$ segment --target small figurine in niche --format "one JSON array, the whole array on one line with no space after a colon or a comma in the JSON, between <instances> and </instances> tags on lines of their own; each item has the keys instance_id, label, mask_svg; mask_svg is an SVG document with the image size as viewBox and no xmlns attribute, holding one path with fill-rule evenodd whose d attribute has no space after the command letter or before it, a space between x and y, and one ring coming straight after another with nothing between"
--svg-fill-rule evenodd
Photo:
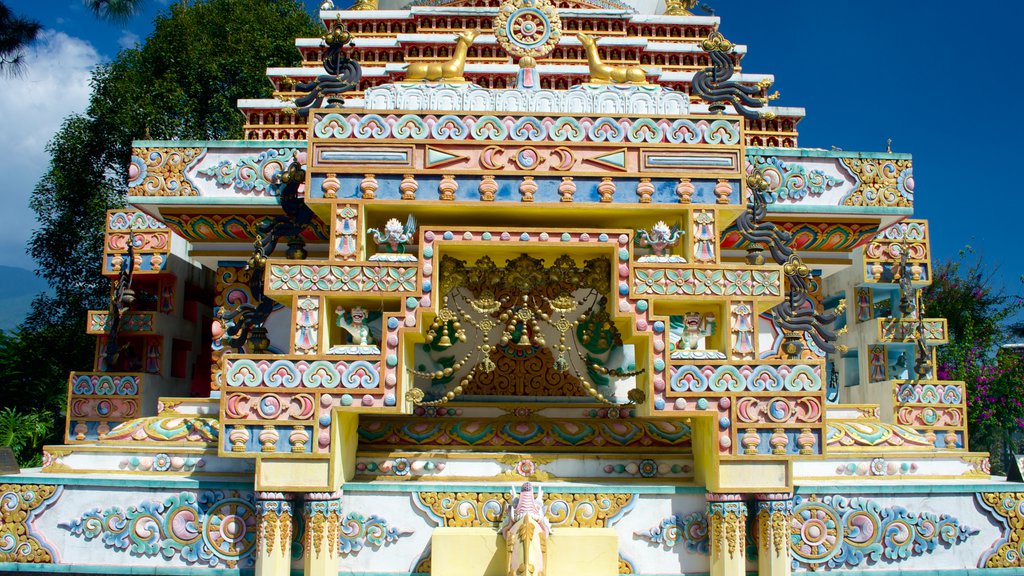
<instances>
[{"instance_id":1,"label":"small figurine in niche","mask_svg":"<svg viewBox=\"0 0 1024 576\"><path fill-rule=\"evenodd\" d=\"M297 354L316 354L319 329L319 302L317 298L311 297L299 297L296 319L295 346Z\"/></svg>"},{"instance_id":2,"label":"small figurine in niche","mask_svg":"<svg viewBox=\"0 0 1024 576\"><path fill-rule=\"evenodd\" d=\"M717 350L708 350L706 346L706 340L715 334L716 326L716 317L714 313L687 312L681 316L672 316L671 321L672 333L670 337L675 348L671 355L672 359L722 359L726 358L725 354Z\"/></svg>"},{"instance_id":3,"label":"small figurine in niche","mask_svg":"<svg viewBox=\"0 0 1024 576\"><path fill-rule=\"evenodd\" d=\"M392 218L387 221L382 230L371 228L366 232L373 235L378 248L378 253L370 256L369 261L378 261L399 262L416 261L417 257L413 254L406 254L406 245L412 242L415 237L416 227L416 221L410 214L404 227L398 219Z\"/></svg>"},{"instance_id":4,"label":"small figurine in niche","mask_svg":"<svg viewBox=\"0 0 1024 576\"><path fill-rule=\"evenodd\" d=\"M865 322L871 320L873 317L872 296L869 289L858 288L856 291L857 307L857 318L858 322Z\"/></svg>"},{"instance_id":5,"label":"small figurine in niche","mask_svg":"<svg viewBox=\"0 0 1024 576\"><path fill-rule=\"evenodd\" d=\"M146 364L146 372L156 374L160 373L160 352L158 344L150 344L148 348Z\"/></svg>"},{"instance_id":6,"label":"small figurine in niche","mask_svg":"<svg viewBox=\"0 0 1024 576\"><path fill-rule=\"evenodd\" d=\"M887 380L887 367L885 350L880 346L876 346L871 349L871 355L869 361L869 365L871 382L878 382Z\"/></svg>"},{"instance_id":7,"label":"small figurine in niche","mask_svg":"<svg viewBox=\"0 0 1024 576\"><path fill-rule=\"evenodd\" d=\"M694 239L695 239L693 256L695 261L700 262L713 262L715 258L715 242L717 238L714 227L715 225L714 213L707 210L702 210L694 215Z\"/></svg>"},{"instance_id":8,"label":"small figurine in niche","mask_svg":"<svg viewBox=\"0 0 1024 576\"><path fill-rule=\"evenodd\" d=\"M635 246L643 248L650 248L651 254L642 256L637 259L638 262L657 262L661 263L672 262L687 262L682 256L669 254L671 248L679 243L684 233L678 226L669 227L664 221L657 221L650 230L638 230L635 239Z\"/></svg>"},{"instance_id":9,"label":"small figurine in niche","mask_svg":"<svg viewBox=\"0 0 1024 576\"><path fill-rule=\"evenodd\" d=\"M368 321L368 313L366 309L359 307L352 308L347 314L343 306L336 306L335 311L336 317L335 324L350 335L351 344L346 345L332 346L328 353L333 354L377 354L381 353L372 335Z\"/></svg>"}]
</instances>

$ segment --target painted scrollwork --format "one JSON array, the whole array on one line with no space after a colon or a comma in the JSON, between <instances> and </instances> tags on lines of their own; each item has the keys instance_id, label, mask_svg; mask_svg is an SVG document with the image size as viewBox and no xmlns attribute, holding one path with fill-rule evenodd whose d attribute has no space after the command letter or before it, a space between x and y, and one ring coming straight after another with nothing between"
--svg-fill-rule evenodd
<instances>
[{"instance_id":1,"label":"painted scrollwork","mask_svg":"<svg viewBox=\"0 0 1024 576\"><path fill-rule=\"evenodd\" d=\"M49 563L58 561L56 552L34 528L35 518L55 503L62 493L62 487L57 485L1 484L0 490L0 562L35 563Z\"/></svg>"},{"instance_id":2,"label":"painted scrollwork","mask_svg":"<svg viewBox=\"0 0 1024 576\"><path fill-rule=\"evenodd\" d=\"M1024 493L1018 492L992 492L976 494L978 503L982 508L996 516L996 521L1002 525L1002 534L1000 538L989 550L980 562L980 567L987 568L1001 568L1024 567L1024 513Z\"/></svg>"},{"instance_id":3,"label":"painted scrollwork","mask_svg":"<svg viewBox=\"0 0 1024 576\"><path fill-rule=\"evenodd\" d=\"M912 160L844 158L840 158L841 166L853 177L857 180L857 186L843 199L842 204L848 206L913 207L914 191Z\"/></svg>"}]
</instances>

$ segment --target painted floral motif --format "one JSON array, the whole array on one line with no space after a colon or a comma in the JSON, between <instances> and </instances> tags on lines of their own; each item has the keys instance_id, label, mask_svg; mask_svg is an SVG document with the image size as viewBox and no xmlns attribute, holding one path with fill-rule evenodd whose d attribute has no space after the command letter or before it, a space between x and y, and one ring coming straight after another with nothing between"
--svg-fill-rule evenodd
<instances>
[{"instance_id":1,"label":"painted floral motif","mask_svg":"<svg viewBox=\"0 0 1024 576\"><path fill-rule=\"evenodd\" d=\"M906 426L863 421L849 422L834 421L827 424L826 443L833 450L840 450L846 448L892 446L907 446L932 447L933 443L928 438L916 431Z\"/></svg>"},{"instance_id":2,"label":"painted floral motif","mask_svg":"<svg viewBox=\"0 0 1024 576\"><path fill-rule=\"evenodd\" d=\"M706 555L710 553L707 516L702 512L685 515L674 515L663 519L660 524L649 529L634 532L635 536L655 544L659 544L670 549L681 543L685 543L687 551Z\"/></svg>"},{"instance_id":3,"label":"painted floral motif","mask_svg":"<svg viewBox=\"0 0 1024 576\"><path fill-rule=\"evenodd\" d=\"M340 553L345 554L357 554L366 544L374 549L398 541L401 537L412 534L413 530L407 530L389 526L388 521L375 515L367 517L359 513L351 512L346 517L341 524Z\"/></svg>"},{"instance_id":4,"label":"painted floral motif","mask_svg":"<svg viewBox=\"0 0 1024 576\"><path fill-rule=\"evenodd\" d=\"M71 389L73 395L134 396L139 395L140 376L136 374L128 374L122 375L94 373L73 373L71 377Z\"/></svg>"},{"instance_id":5,"label":"painted floral motif","mask_svg":"<svg viewBox=\"0 0 1024 576\"><path fill-rule=\"evenodd\" d=\"M239 567L251 565L257 530L255 509L251 494L245 496L233 491L205 491L201 492L181 492L162 501L152 500L124 508L115 505L105 509L96 508L86 512L79 518L57 524L74 536L89 541L100 538L106 547L138 556L172 558L176 556L190 565Z\"/></svg>"},{"instance_id":6,"label":"painted floral motif","mask_svg":"<svg viewBox=\"0 0 1024 576\"><path fill-rule=\"evenodd\" d=\"M154 327L155 313L151 312L128 312L121 316L120 320L119 329L119 333L129 333L154 332ZM104 334L108 332L111 324L108 311L89 311L88 318L88 332L96 334Z\"/></svg>"},{"instance_id":7,"label":"painted floral motif","mask_svg":"<svg viewBox=\"0 0 1024 576\"><path fill-rule=\"evenodd\" d=\"M268 286L271 290L312 291L386 292L412 292L416 290L416 278L418 271L416 267L362 266L274 265L270 266L270 278Z\"/></svg>"},{"instance_id":8,"label":"painted floral motif","mask_svg":"<svg viewBox=\"0 0 1024 576\"><path fill-rule=\"evenodd\" d=\"M361 420L358 432L361 446L416 446L421 447L485 446L490 447L504 446L529 447L536 451L568 447L597 446L607 449L641 446L650 449L661 447L685 447L691 444L691 429L681 422L666 420L639 422L632 420L567 420L541 419L530 421L492 421L464 418L452 418L410 421L404 418L366 417Z\"/></svg>"},{"instance_id":9,"label":"painted floral motif","mask_svg":"<svg viewBox=\"0 0 1024 576\"><path fill-rule=\"evenodd\" d=\"M488 115L472 116L407 114L400 117L393 115L386 116L331 113L316 117L312 133L319 138L388 138L405 139L422 138L422 134L430 134L437 139L488 141L564 141L581 142L587 139L597 142L647 142L652 143L734 145L739 144L740 134L738 123L724 119L695 121L683 118L656 123L646 118L626 118L614 121L607 117L560 117L540 116L500 117Z\"/></svg>"},{"instance_id":10,"label":"painted floral motif","mask_svg":"<svg viewBox=\"0 0 1024 576\"><path fill-rule=\"evenodd\" d=\"M266 192L271 192L271 184L276 175L285 169L285 165L295 153L295 149L279 148L281 149L268 149L254 156L243 156L233 163L229 160L224 160L213 166L198 170L198 174L212 179L221 187L233 186L237 191L261 195Z\"/></svg>"},{"instance_id":11,"label":"painted floral motif","mask_svg":"<svg viewBox=\"0 0 1024 576\"><path fill-rule=\"evenodd\" d=\"M182 442L180 441L203 443L216 442L219 435L219 421L212 417L195 417L170 414L170 415L147 417L130 420L119 425L104 436L100 440L111 442Z\"/></svg>"},{"instance_id":12,"label":"painted floral motif","mask_svg":"<svg viewBox=\"0 0 1024 576\"><path fill-rule=\"evenodd\" d=\"M273 362L241 358L229 361L224 383L229 387L253 387L266 386L278 388L357 388L365 390L377 388L380 383L380 363L361 360L346 362L331 362L323 360L307 361L278 360Z\"/></svg>"},{"instance_id":13,"label":"painted floral motif","mask_svg":"<svg viewBox=\"0 0 1024 576\"><path fill-rule=\"evenodd\" d=\"M158 229L162 230L168 227L161 222L156 220L144 212L124 211L112 211L107 213L107 230L153 230Z\"/></svg>"},{"instance_id":14,"label":"painted floral motif","mask_svg":"<svg viewBox=\"0 0 1024 576\"><path fill-rule=\"evenodd\" d=\"M802 164L784 161L776 157L748 156L752 163L748 163L747 169L748 175L759 171L769 184L769 192L767 196L768 202L798 202L809 195L819 196L826 191L844 183L843 179L827 174L821 170L814 169L810 170Z\"/></svg>"},{"instance_id":15,"label":"painted floral motif","mask_svg":"<svg viewBox=\"0 0 1024 576\"><path fill-rule=\"evenodd\" d=\"M805 365L785 366L776 366L764 365L754 368L747 366L705 366L682 365L671 367L670 389L676 392L738 392L751 391L755 392L768 391L813 392L821 389L820 368Z\"/></svg>"},{"instance_id":16,"label":"painted floral motif","mask_svg":"<svg viewBox=\"0 0 1024 576\"><path fill-rule=\"evenodd\" d=\"M900 506L884 507L873 501L863 498L847 498L837 495L820 498L813 496L807 499L798 496L790 525L791 533L790 542L794 569L816 569L824 565L833 568L853 567L885 561L896 561L931 553L939 546L948 548L966 541L979 531L960 524L959 520L947 514L939 515L927 512L913 513Z\"/></svg>"},{"instance_id":17,"label":"painted floral motif","mask_svg":"<svg viewBox=\"0 0 1024 576\"><path fill-rule=\"evenodd\" d=\"M781 294L780 273L775 271L759 270L746 271L734 270L680 269L642 268L637 266L634 270L633 289L637 295L649 294L662 295L714 295L777 296Z\"/></svg>"}]
</instances>

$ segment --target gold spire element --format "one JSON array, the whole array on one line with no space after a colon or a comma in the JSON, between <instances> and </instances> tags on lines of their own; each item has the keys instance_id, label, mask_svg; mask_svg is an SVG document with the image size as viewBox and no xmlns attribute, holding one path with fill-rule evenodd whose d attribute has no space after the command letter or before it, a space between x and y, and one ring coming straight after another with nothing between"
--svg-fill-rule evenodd
<instances>
[{"instance_id":1,"label":"gold spire element","mask_svg":"<svg viewBox=\"0 0 1024 576\"><path fill-rule=\"evenodd\" d=\"M693 15L692 10L698 5L698 0L666 0L666 8L665 15L674 16L686 16Z\"/></svg>"}]
</instances>

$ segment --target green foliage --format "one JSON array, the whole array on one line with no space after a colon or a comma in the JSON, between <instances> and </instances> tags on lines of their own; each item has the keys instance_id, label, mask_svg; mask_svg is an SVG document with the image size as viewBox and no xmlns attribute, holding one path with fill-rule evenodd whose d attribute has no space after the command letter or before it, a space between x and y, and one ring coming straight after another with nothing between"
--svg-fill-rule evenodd
<instances>
[{"instance_id":1,"label":"green foliage","mask_svg":"<svg viewBox=\"0 0 1024 576\"><path fill-rule=\"evenodd\" d=\"M41 450L44 440L48 438L56 427L53 414L45 410L36 410L25 412L20 412L10 407L0 410L0 445L12 448L21 467L31 467L38 466L41 462Z\"/></svg>"},{"instance_id":2,"label":"green foliage","mask_svg":"<svg viewBox=\"0 0 1024 576\"><path fill-rule=\"evenodd\" d=\"M36 40L41 29L41 25L37 22L15 16L4 2L0 1L0 74L7 75L15 75L20 71L24 56L23 49Z\"/></svg>"},{"instance_id":3,"label":"green foliage","mask_svg":"<svg viewBox=\"0 0 1024 576\"><path fill-rule=\"evenodd\" d=\"M92 369L96 339L84 335L87 309L106 309L110 284L100 273L106 209L124 206L128 168L133 139L231 139L242 137L242 116L236 109L236 99L270 97L272 88L265 75L267 66L297 66L301 58L293 43L296 37L321 35L321 27L297 0L210 0L174 5L155 19L153 32L142 46L122 51L113 61L95 70L92 80L93 93L85 113L67 118L47 148L51 158L49 169L38 183L30 203L40 223L28 244L39 274L46 279L54 295L38 297L20 333L0 336L0 390L14 407L46 406L58 413L63 412L68 371Z\"/></svg>"},{"instance_id":4,"label":"green foliage","mask_svg":"<svg viewBox=\"0 0 1024 576\"><path fill-rule=\"evenodd\" d=\"M136 14L140 9L142 2L141 0L82 0L86 7L98 17L109 21L121 23L126 21Z\"/></svg>"},{"instance_id":5,"label":"green foliage","mask_svg":"<svg viewBox=\"0 0 1024 576\"><path fill-rule=\"evenodd\" d=\"M935 271L932 284L924 290L925 315L929 317L945 317L948 323L949 344L939 349L937 375L940 380L960 380L965 382L968 396L968 424L972 450L993 452L993 472L1004 471L1014 444L1020 440L1014 436L1024 427L1024 361L1015 353L998 350L1010 333L1005 322L1023 308L1021 298L1005 293L993 286L994 269L986 266L980 258L968 263L966 259L971 252L969 248L961 251L959 258L940 264Z\"/></svg>"}]
</instances>

